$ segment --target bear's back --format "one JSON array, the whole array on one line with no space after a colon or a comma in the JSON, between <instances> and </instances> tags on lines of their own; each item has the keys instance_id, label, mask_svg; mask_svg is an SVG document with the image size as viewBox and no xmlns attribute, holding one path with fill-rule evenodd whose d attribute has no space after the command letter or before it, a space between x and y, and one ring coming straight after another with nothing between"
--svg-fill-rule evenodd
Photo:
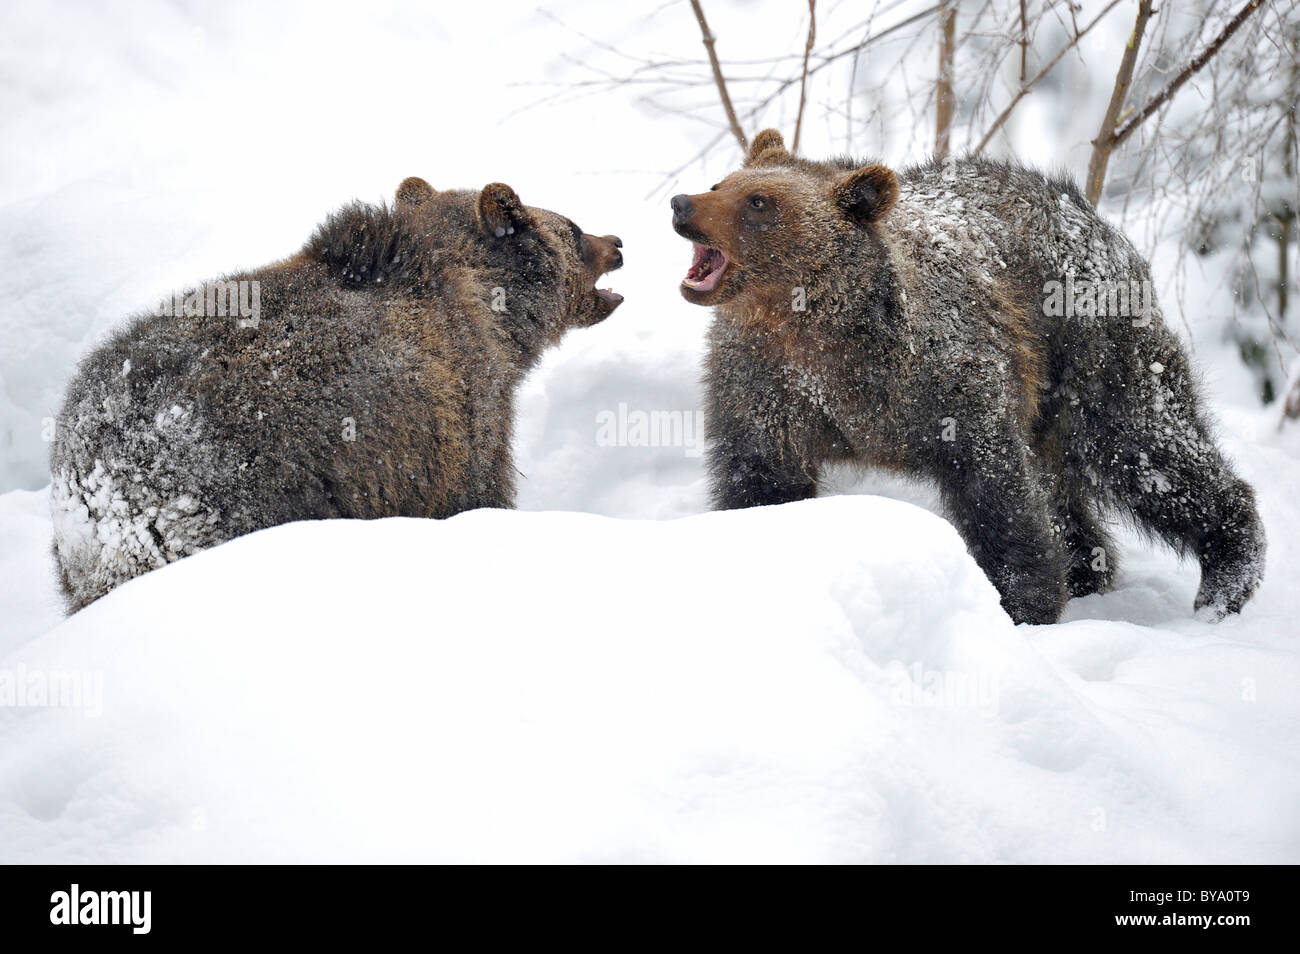
<instances>
[{"instance_id":1,"label":"bear's back","mask_svg":"<svg viewBox=\"0 0 1300 954\"><path fill-rule=\"evenodd\" d=\"M938 255L950 253L953 261L963 261L992 275L1007 272L1013 280L1026 281L1038 287L1067 275L1095 281L1139 279L1148 276L1147 265L1128 239L1098 214L1067 173L1052 175L1015 163L969 156L942 161L936 159L904 170L900 178L900 196L890 223L895 229L930 241Z\"/></svg>"}]
</instances>

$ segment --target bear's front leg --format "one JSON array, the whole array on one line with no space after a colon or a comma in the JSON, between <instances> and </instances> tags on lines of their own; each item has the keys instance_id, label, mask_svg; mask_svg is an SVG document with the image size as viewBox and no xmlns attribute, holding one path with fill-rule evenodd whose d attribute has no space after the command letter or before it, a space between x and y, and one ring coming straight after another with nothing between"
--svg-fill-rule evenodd
<instances>
[{"instance_id":1,"label":"bear's front leg","mask_svg":"<svg viewBox=\"0 0 1300 954\"><path fill-rule=\"evenodd\" d=\"M1067 600L1068 556L1051 530L1051 512L1045 495L1031 474L1024 445L1014 434L1000 434L990 428L964 437L959 429L953 441L940 441L936 477L950 518L963 537L973 557L1000 593L1002 606L1015 623L1055 623Z\"/></svg>"},{"instance_id":2,"label":"bear's front leg","mask_svg":"<svg viewBox=\"0 0 1300 954\"><path fill-rule=\"evenodd\" d=\"M482 473L475 475L473 481L474 491L470 505L471 509L515 509L516 476L519 472L515 467L509 444L509 434L495 440L494 452Z\"/></svg>"},{"instance_id":3,"label":"bear's front leg","mask_svg":"<svg viewBox=\"0 0 1300 954\"><path fill-rule=\"evenodd\" d=\"M705 418L706 460L714 509L735 509L790 502L815 497L822 450L833 439L828 422L820 411L787 391L779 368L759 355L758 345L727 322L718 320L711 330L711 346L705 367Z\"/></svg>"},{"instance_id":4,"label":"bear's front leg","mask_svg":"<svg viewBox=\"0 0 1300 954\"><path fill-rule=\"evenodd\" d=\"M708 472L714 509L736 509L789 502L814 497L817 491L818 460L813 454L807 426L798 420L797 411L782 401L780 391L764 390L743 394L731 389L711 389L705 421Z\"/></svg>"},{"instance_id":5,"label":"bear's front leg","mask_svg":"<svg viewBox=\"0 0 1300 954\"><path fill-rule=\"evenodd\" d=\"M707 455L714 509L736 509L795 501L814 497L817 491L816 466L798 458L787 439L746 429L740 422L732 421L714 427Z\"/></svg>"}]
</instances>

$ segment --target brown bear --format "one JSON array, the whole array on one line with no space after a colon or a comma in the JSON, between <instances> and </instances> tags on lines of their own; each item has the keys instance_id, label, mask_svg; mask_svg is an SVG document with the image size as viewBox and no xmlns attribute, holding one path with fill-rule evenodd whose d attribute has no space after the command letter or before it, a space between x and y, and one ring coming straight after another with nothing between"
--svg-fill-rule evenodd
<instances>
[{"instance_id":1,"label":"brown bear","mask_svg":"<svg viewBox=\"0 0 1300 954\"><path fill-rule=\"evenodd\" d=\"M599 277L623 264L618 237L589 235L561 214L525 206L509 186L495 182L478 191L436 191L420 178L403 181L392 207L353 203L329 217L296 256L194 289L137 318L84 359L68 387L51 452L55 556L70 610L76 610L141 573L240 535L290 521L319 518L444 517L473 507L511 507L514 495L511 437L515 388L544 351L569 329L593 325L610 315L623 298L595 285Z\"/></svg>"},{"instance_id":2,"label":"brown bear","mask_svg":"<svg viewBox=\"0 0 1300 954\"><path fill-rule=\"evenodd\" d=\"M1194 604L1214 619L1241 609L1262 578L1265 543L1251 488L1235 475L1209 430L1187 351L1164 323L1150 290L1149 267L1127 239L1104 221L1071 181L1008 163L972 158L928 162L901 172L847 158L813 161L791 156L773 129L757 135L741 169L700 195L678 195L671 200L675 230L694 244L694 258L680 291L690 303L716 306L706 365L706 443L714 503L720 509L772 504L814 496L823 465L838 460L889 468L936 483L948 513L1016 622L1056 621L1067 598L1110 586L1116 559L1101 517L1117 513L1201 563L1201 584ZM863 529L864 545L889 546ZM1070 288L1070 307L1060 308L1061 288Z\"/></svg>"}]
</instances>

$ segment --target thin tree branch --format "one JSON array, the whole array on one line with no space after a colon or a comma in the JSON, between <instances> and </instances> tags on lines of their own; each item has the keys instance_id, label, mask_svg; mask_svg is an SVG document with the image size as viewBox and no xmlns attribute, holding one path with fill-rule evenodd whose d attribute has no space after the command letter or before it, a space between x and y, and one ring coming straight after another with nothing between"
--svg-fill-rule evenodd
<instances>
[{"instance_id":1,"label":"thin tree branch","mask_svg":"<svg viewBox=\"0 0 1300 954\"><path fill-rule=\"evenodd\" d=\"M809 27L805 47L800 84L800 96L791 152L796 155L799 149L801 130L806 104L806 92L809 64L809 60L814 46L816 21L815 4L816 0L808 0L809 12Z\"/></svg>"},{"instance_id":2,"label":"thin tree branch","mask_svg":"<svg viewBox=\"0 0 1300 954\"><path fill-rule=\"evenodd\" d=\"M846 56L858 56L869 46L929 16L937 11L941 5L937 3L866 38L856 45L823 57L821 61L809 69L808 74L810 78L826 67ZM748 119L755 116L770 105L788 89L798 81L798 77L790 77L779 81L776 87L745 114Z\"/></svg>"},{"instance_id":3,"label":"thin tree branch","mask_svg":"<svg viewBox=\"0 0 1300 954\"><path fill-rule=\"evenodd\" d=\"M1024 87L1027 77L1027 61L1028 37L1026 0L1020 0L1020 38L1019 43L1021 50L1019 77L1021 86Z\"/></svg>"},{"instance_id":4,"label":"thin tree branch","mask_svg":"<svg viewBox=\"0 0 1300 954\"><path fill-rule=\"evenodd\" d=\"M1146 26L1153 13L1153 0L1140 0L1135 25L1126 44L1116 76L1110 100L1097 137L1092 142L1093 146L1085 186L1085 196L1095 206L1100 197L1110 156L1115 144L1114 131L1128 94Z\"/></svg>"},{"instance_id":5,"label":"thin tree branch","mask_svg":"<svg viewBox=\"0 0 1300 954\"><path fill-rule=\"evenodd\" d=\"M812 77L824 68L848 55L856 57L873 44L931 15L939 9L939 5L935 4L866 38L857 44L844 50L826 56L818 63L810 67L808 75ZM760 99L744 114L746 119L752 119L760 115L790 87L799 81L797 76L780 80L772 91ZM666 182L705 156L724 138L718 135L666 178Z\"/></svg>"},{"instance_id":6,"label":"thin tree branch","mask_svg":"<svg viewBox=\"0 0 1300 954\"><path fill-rule=\"evenodd\" d=\"M699 0L690 0L695 15L701 31L703 42L707 52L713 75L732 133L743 151L748 151L748 141L735 113L715 49L715 37L710 30Z\"/></svg>"},{"instance_id":7,"label":"thin tree branch","mask_svg":"<svg viewBox=\"0 0 1300 954\"><path fill-rule=\"evenodd\" d=\"M953 107L953 67L955 43L956 4L950 0L946 0L940 4L939 17L939 72L936 88L936 126L935 153L938 158L945 158L949 151L950 136Z\"/></svg>"},{"instance_id":8,"label":"thin tree branch","mask_svg":"<svg viewBox=\"0 0 1300 954\"><path fill-rule=\"evenodd\" d=\"M1216 39L1186 66L1179 75L1146 104L1140 112L1126 121L1120 128L1113 133L1111 144L1112 148L1121 144L1147 119L1177 92L1182 85L1214 56L1250 15L1263 5L1263 0L1250 0L1223 29Z\"/></svg>"},{"instance_id":9,"label":"thin tree branch","mask_svg":"<svg viewBox=\"0 0 1300 954\"><path fill-rule=\"evenodd\" d=\"M978 153L982 151L994 135L1007 120L1016 106L1041 80L1045 78L1070 49L1076 47L1085 35L1121 1L1111 0L1084 29L1076 33L1039 72L1028 83L1023 85L978 143L973 152Z\"/></svg>"}]
</instances>

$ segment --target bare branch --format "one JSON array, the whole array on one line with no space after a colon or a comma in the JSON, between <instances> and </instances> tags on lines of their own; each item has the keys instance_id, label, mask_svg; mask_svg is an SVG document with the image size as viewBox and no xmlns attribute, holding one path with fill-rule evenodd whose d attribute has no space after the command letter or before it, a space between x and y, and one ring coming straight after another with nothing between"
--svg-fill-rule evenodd
<instances>
[{"instance_id":1,"label":"bare branch","mask_svg":"<svg viewBox=\"0 0 1300 954\"><path fill-rule=\"evenodd\" d=\"M936 126L935 153L940 159L948 156L953 108L953 66L955 43L956 4L950 0L940 3L939 18L940 35L939 58L939 72L936 87Z\"/></svg>"},{"instance_id":2,"label":"bare branch","mask_svg":"<svg viewBox=\"0 0 1300 954\"><path fill-rule=\"evenodd\" d=\"M1035 85L1045 78L1070 49L1075 48L1086 34L1121 1L1111 0L1086 27L1076 33L1028 83L1023 85L978 143L973 152L978 153L982 151L994 135L1006 121L1023 97L1029 93Z\"/></svg>"},{"instance_id":3,"label":"bare branch","mask_svg":"<svg viewBox=\"0 0 1300 954\"><path fill-rule=\"evenodd\" d=\"M1134 28L1128 40L1117 72L1111 97L1097 137L1092 142L1093 146L1085 186L1085 195L1094 206L1100 197L1111 153L1116 143L1114 132L1128 93L1145 29L1153 13L1153 0L1140 0Z\"/></svg>"},{"instance_id":4,"label":"bare branch","mask_svg":"<svg viewBox=\"0 0 1300 954\"><path fill-rule=\"evenodd\" d=\"M1181 71L1179 75L1146 104L1140 112L1126 121L1112 136L1112 148L1121 144L1148 118L1176 93L1179 88L1214 56L1250 15L1263 5L1263 0L1250 0L1224 28L1215 40L1210 44Z\"/></svg>"},{"instance_id":5,"label":"bare branch","mask_svg":"<svg viewBox=\"0 0 1300 954\"><path fill-rule=\"evenodd\" d=\"M806 104L806 91L810 56L814 47L816 20L815 4L816 0L808 0L809 10L809 27L805 47L800 84L800 96L791 153L797 154L799 149L801 130Z\"/></svg>"},{"instance_id":6,"label":"bare branch","mask_svg":"<svg viewBox=\"0 0 1300 954\"><path fill-rule=\"evenodd\" d=\"M732 133L743 151L748 150L748 141L735 113L715 49L715 37L710 30L699 0L690 0L694 12L701 31L703 42L707 52L713 75Z\"/></svg>"},{"instance_id":7,"label":"bare branch","mask_svg":"<svg viewBox=\"0 0 1300 954\"><path fill-rule=\"evenodd\" d=\"M1020 10L1020 35L1019 44L1021 48L1019 78L1021 86L1024 87L1027 77L1027 64L1028 36L1027 19L1026 0L1020 0L1019 6Z\"/></svg>"},{"instance_id":8,"label":"bare branch","mask_svg":"<svg viewBox=\"0 0 1300 954\"><path fill-rule=\"evenodd\" d=\"M810 67L808 73L809 78L846 56L856 57L872 45L928 17L939 9L938 3L865 38L854 46L823 56L820 62ZM746 119L752 119L760 115L789 89L800 80L796 75L777 81L774 88L744 113ZM670 175L675 176L704 157L720 142L722 137L713 139Z\"/></svg>"}]
</instances>

